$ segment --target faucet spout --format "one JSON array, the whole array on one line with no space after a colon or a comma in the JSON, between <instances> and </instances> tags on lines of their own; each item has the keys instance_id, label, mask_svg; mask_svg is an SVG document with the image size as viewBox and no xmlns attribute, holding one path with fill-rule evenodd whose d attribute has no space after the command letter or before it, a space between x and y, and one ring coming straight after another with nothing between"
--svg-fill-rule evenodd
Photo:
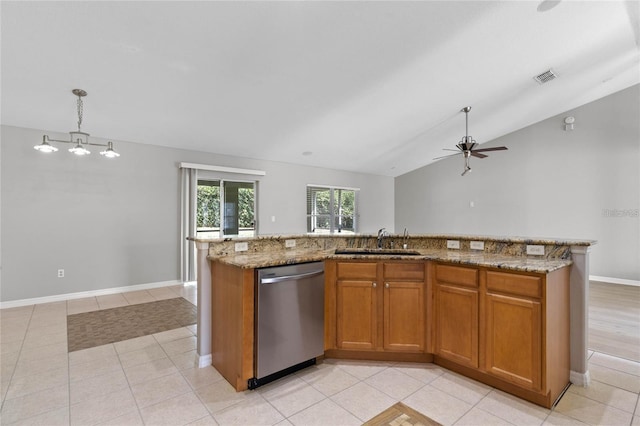
<instances>
[{"instance_id":1,"label":"faucet spout","mask_svg":"<svg viewBox=\"0 0 640 426\"><path fill-rule=\"evenodd\" d=\"M379 248L383 248L384 238L386 236L386 232L385 228L380 228L377 235L377 247Z\"/></svg>"}]
</instances>

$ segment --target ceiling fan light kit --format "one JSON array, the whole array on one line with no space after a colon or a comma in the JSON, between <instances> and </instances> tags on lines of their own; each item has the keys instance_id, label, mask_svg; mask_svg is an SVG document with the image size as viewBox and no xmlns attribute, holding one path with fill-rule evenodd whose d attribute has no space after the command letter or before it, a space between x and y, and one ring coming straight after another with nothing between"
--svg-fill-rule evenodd
<instances>
[{"instance_id":1,"label":"ceiling fan light kit","mask_svg":"<svg viewBox=\"0 0 640 426\"><path fill-rule=\"evenodd\" d=\"M482 152L503 150L507 150L508 148L503 146L490 148L474 149L478 144L469 134L468 129L468 114L471 110L471 106L466 106L460 110L465 113L465 135L456 146L460 152L442 157L436 157L435 160L462 153L464 158L464 169L461 175L462 177L472 170L469 164L469 160L471 156L478 158L486 158L487 154L482 154Z\"/></svg>"},{"instance_id":2,"label":"ceiling fan light kit","mask_svg":"<svg viewBox=\"0 0 640 426\"><path fill-rule=\"evenodd\" d=\"M80 131L83 117L83 103L82 98L87 96L87 92L81 89L73 89L72 93L78 97L77 104L77 113L78 115L77 130L69 132L70 136L70 140L60 140L52 139L47 135L43 135L42 143L34 146L34 149L44 153L58 152L58 148L48 142L67 143L75 145L67 151L79 156L83 156L91 154L86 146L101 146L107 148L99 153L106 158L115 158L121 156L113 148L113 144L110 140L107 144L94 143L89 141L89 133Z\"/></svg>"}]
</instances>

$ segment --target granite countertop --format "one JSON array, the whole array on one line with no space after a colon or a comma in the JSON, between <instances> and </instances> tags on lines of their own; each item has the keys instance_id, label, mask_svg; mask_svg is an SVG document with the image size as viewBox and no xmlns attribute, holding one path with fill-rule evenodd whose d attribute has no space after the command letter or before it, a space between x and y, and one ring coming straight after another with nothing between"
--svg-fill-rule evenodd
<instances>
[{"instance_id":1,"label":"granite countertop","mask_svg":"<svg viewBox=\"0 0 640 426\"><path fill-rule=\"evenodd\" d=\"M416 255L392 254L380 255L374 251L370 254L335 254L335 249L325 250L291 249L284 251L276 251L256 252L237 254L230 254L219 256L209 256L209 260L215 260L227 264L243 268L259 268L332 259L337 260L347 260L351 259L358 260L429 260L512 270L539 273L548 273L564 267L569 266L573 263L570 259L544 258L529 256L510 256L499 254L436 249L409 249L408 251L420 253Z\"/></svg>"},{"instance_id":2,"label":"granite countertop","mask_svg":"<svg viewBox=\"0 0 640 426\"><path fill-rule=\"evenodd\" d=\"M596 244L596 240L542 237L507 236L464 234L411 234L410 239L422 238L439 239L479 240L486 241L520 243L531 244L579 246L588 246ZM275 234L273 235L261 235L253 237L228 237L223 239L215 238L205 238L187 237L187 240L202 243L216 243L222 241L233 241L237 242L252 241L284 240L290 238L299 238L302 234ZM304 238L315 239L319 240L337 238L376 238L377 234L346 234L342 235L330 234L303 234ZM402 234L388 234L387 238L402 237Z\"/></svg>"}]
</instances>

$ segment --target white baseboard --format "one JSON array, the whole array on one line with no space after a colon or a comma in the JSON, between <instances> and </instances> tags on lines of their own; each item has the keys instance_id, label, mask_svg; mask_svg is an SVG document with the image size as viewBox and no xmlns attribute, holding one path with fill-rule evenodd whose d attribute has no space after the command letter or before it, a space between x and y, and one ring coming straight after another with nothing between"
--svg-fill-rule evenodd
<instances>
[{"instance_id":1,"label":"white baseboard","mask_svg":"<svg viewBox=\"0 0 640 426\"><path fill-rule=\"evenodd\" d=\"M174 280L167 281L134 285L104 289L71 293L56 295L11 301L0 302L0 309L10 308L38 304L54 302L91 297L136 291L179 285L183 285L183 281ZM191 285L191 283L184 283L184 285Z\"/></svg>"},{"instance_id":2,"label":"white baseboard","mask_svg":"<svg viewBox=\"0 0 640 426\"><path fill-rule=\"evenodd\" d=\"M590 275L589 278L590 281L604 282L609 283L625 285L636 286L640 286L640 280L633 280L616 278Z\"/></svg>"},{"instance_id":3,"label":"white baseboard","mask_svg":"<svg viewBox=\"0 0 640 426\"><path fill-rule=\"evenodd\" d=\"M204 355L202 355L196 354L196 359L198 366L198 368L204 368L212 365L212 354Z\"/></svg>"},{"instance_id":4,"label":"white baseboard","mask_svg":"<svg viewBox=\"0 0 640 426\"><path fill-rule=\"evenodd\" d=\"M570 378L569 378L571 383L577 386L588 387L591 381L589 371L584 372L586 373L581 373L571 370L570 373Z\"/></svg>"}]
</instances>

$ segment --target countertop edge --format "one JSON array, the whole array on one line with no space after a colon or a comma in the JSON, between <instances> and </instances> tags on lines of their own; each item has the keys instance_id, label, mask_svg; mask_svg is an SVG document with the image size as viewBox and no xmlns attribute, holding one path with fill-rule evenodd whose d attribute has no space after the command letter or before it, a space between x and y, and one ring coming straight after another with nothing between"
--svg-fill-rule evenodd
<instances>
[{"instance_id":1,"label":"countertop edge","mask_svg":"<svg viewBox=\"0 0 640 426\"><path fill-rule=\"evenodd\" d=\"M271 257L267 260L254 254L238 255L208 256L209 261L215 261L245 269L255 269L301 263L329 260L394 260L435 261L516 271L546 274L573 264L571 259L540 259L524 257L489 255L489 259L476 255L470 254L465 258L463 253L456 253L456 257L452 257L433 253L409 256L400 254L396 255L355 255L343 254L337 255L332 251L310 251L305 253L285 254L281 256Z\"/></svg>"},{"instance_id":2,"label":"countertop edge","mask_svg":"<svg viewBox=\"0 0 640 426\"><path fill-rule=\"evenodd\" d=\"M408 239L455 239L467 241L484 241L527 244L559 245L572 246L591 246L597 244L597 240L542 237L499 236L485 235L454 234L410 234ZM261 235L254 237L244 237L234 238L230 237L219 239L202 239L194 237L187 237L186 240L202 243L217 243L229 241L243 242L246 241L257 241L280 240L302 238L322 239L337 238L377 238L376 234L345 234L341 235L331 234L288 234L277 235ZM403 234L389 234L388 237L397 237L401 238Z\"/></svg>"}]
</instances>

